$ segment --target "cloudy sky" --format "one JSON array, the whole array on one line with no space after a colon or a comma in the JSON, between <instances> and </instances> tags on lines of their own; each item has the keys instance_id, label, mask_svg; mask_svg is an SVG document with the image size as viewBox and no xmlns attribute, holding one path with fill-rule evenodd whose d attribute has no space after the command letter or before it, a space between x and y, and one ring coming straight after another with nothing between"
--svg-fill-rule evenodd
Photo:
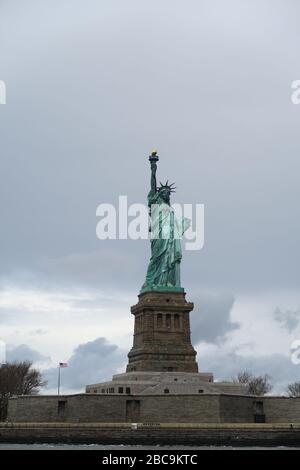
<instances>
[{"instance_id":1,"label":"cloudy sky","mask_svg":"<svg viewBox=\"0 0 300 470\"><path fill-rule=\"evenodd\" d=\"M182 283L195 308L192 314L193 342L197 350L200 370L213 372L216 379L229 379L241 369L272 375L276 393L282 393L289 382L299 380L300 365L291 364L291 342L300 338L299 244L300 240L300 140L299 135L300 107L291 103L291 83L300 78L299 48L300 38L299 20L300 5L297 0L102 0L0 0L0 79L6 83L7 103L0 106L1 181L0 188L0 339L6 343L8 360L29 359L44 371L49 381L48 391L55 391L58 361L68 362L71 367L63 370L62 391L82 391L87 383L97 382L123 370L132 340L133 321L129 311L144 280L150 249L148 240L99 240L96 236L96 208L101 203L117 204L119 195L127 195L129 203L145 202L149 186L149 166L147 156L152 148L160 150L159 179L176 181L177 189L174 202L205 204L205 244L203 250L183 252Z\"/></svg>"}]
</instances>

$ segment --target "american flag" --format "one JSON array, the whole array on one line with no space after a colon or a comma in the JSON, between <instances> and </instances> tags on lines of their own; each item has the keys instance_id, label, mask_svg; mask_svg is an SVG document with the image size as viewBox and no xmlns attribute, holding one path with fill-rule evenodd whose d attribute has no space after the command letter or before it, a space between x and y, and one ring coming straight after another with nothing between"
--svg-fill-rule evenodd
<instances>
[{"instance_id":1,"label":"american flag","mask_svg":"<svg viewBox=\"0 0 300 470\"><path fill-rule=\"evenodd\" d=\"M64 362L59 362L59 367L62 368L68 367L68 364Z\"/></svg>"}]
</instances>

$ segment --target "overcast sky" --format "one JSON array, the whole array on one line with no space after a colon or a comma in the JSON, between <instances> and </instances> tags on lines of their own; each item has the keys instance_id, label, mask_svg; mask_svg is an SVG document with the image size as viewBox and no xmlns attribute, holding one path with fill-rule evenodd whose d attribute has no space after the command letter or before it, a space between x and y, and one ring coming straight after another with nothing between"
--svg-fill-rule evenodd
<instances>
[{"instance_id":1,"label":"overcast sky","mask_svg":"<svg viewBox=\"0 0 300 470\"><path fill-rule=\"evenodd\" d=\"M96 207L103 202L116 204L120 195L127 195L129 202L145 202L149 186L149 163L146 158L152 148L157 148L160 156L158 178L176 182L177 190L173 200L182 203L202 203L205 207L205 244L203 250L183 252L182 283L195 308L192 314L193 339L201 371L212 371L217 379L230 378L242 368L272 375L276 391L282 392L288 382L299 380L300 365L290 363L291 342L300 338L299 244L300 236L299 184L300 180L300 107L291 103L291 82L300 78L299 48L300 38L298 0L88 0L0 0L0 80L6 81L7 105L0 105L1 181L0 188L0 338L8 344L8 359L31 359L47 373L50 391L55 388L56 364L60 361L71 363L62 384L64 391L81 391L87 383L97 382L125 369L127 351L131 348L133 321L129 312L143 283L150 252L149 241L99 241L96 236Z\"/></svg>"}]
</instances>

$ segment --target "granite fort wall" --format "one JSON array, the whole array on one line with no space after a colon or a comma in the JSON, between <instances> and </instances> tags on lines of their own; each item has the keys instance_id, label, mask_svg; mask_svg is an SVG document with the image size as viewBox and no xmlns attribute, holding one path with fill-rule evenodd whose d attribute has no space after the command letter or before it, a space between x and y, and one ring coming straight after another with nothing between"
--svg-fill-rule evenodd
<instances>
[{"instance_id":1,"label":"granite fort wall","mask_svg":"<svg viewBox=\"0 0 300 470\"><path fill-rule=\"evenodd\" d=\"M9 403L8 421L25 422L107 422L111 423L132 422L219 422L219 396L206 395L166 396L132 396L94 395L83 394L70 396L23 396L11 399Z\"/></svg>"},{"instance_id":2,"label":"granite fort wall","mask_svg":"<svg viewBox=\"0 0 300 470\"><path fill-rule=\"evenodd\" d=\"M11 399L9 403L8 421L33 423L50 422L91 423L89 422L116 423L134 422L145 423L250 423L257 422L278 423L300 423L300 398L268 397L255 397L231 395L213 395L209 394L193 395L136 395L130 396L91 394L80 394L65 396L22 396Z\"/></svg>"},{"instance_id":3,"label":"granite fort wall","mask_svg":"<svg viewBox=\"0 0 300 470\"><path fill-rule=\"evenodd\" d=\"M105 422L117 423L126 421L126 397L109 395L105 396L101 395L84 395L54 396L27 396L14 398L9 401L8 416L8 421L27 422Z\"/></svg>"},{"instance_id":4,"label":"granite fort wall","mask_svg":"<svg viewBox=\"0 0 300 470\"><path fill-rule=\"evenodd\" d=\"M266 422L273 423L271 422L284 423L300 423L300 398L276 397L264 397L263 404L264 402L264 411L266 418Z\"/></svg>"},{"instance_id":5,"label":"granite fort wall","mask_svg":"<svg viewBox=\"0 0 300 470\"><path fill-rule=\"evenodd\" d=\"M149 421L160 422L196 423L198 422L211 423L220 421L219 402L219 395L202 395L168 396L164 395L160 396L155 396L150 396L142 397L141 403L140 422L145 422Z\"/></svg>"},{"instance_id":6,"label":"granite fort wall","mask_svg":"<svg viewBox=\"0 0 300 470\"><path fill-rule=\"evenodd\" d=\"M227 423L250 423L254 422L254 417L255 412L254 401L256 400L251 397L245 396L232 396L220 395L220 422Z\"/></svg>"}]
</instances>

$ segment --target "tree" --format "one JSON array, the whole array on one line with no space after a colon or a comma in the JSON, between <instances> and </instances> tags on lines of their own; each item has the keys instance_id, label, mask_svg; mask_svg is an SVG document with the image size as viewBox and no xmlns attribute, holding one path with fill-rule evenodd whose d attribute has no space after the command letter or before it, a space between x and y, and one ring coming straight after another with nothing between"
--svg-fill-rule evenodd
<instances>
[{"instance_id":1,"label":"tree","mask_svg":"<svg viewBox=\"0 0 300 470\"><path fill-rule=\"evenodd\" d=\"M267 374L258 376L254 376L251 372L246 370L238 372L237 377L232 380L236 383L240 383L244 385L246 389L246 393L250 395L255 395L260 396L264 395L268 393L272 390L273 386L270 381L271 379Z\"/></svg>"},{"instance_id":2,"label":"tree","mask_svg":"<svg viewBox=\"0 0 300 470\"><path fill-rule=\"evenodd\" d=\"M289 384L287 388L287 392L290 398L291 397L300 397L300 382L296 382Z\"/></svg>"},{"instance_id":3,"label":"tree","mask_svg":"<svg viewBox=\"0 0 300 470\"><path fill-rule=\"evenodd\" d=\"M242 384L246 386L247 386L253 377L253 376L249 371L245 370L246 371L240 371L238 374L236 379L234 379L234 381Z\"/></svg>"},{"instance_id":4,"label":"tree","mask_svg":"<svg viewBox=\"0 0 300 470\"><path fill-rule=\"evenodd\" d=\"M0 421L5 420L7 416L8 402L9 398L16 395L30 395L37 394L40 388L46 385L47 382L42 380L42 374L36 369L32 368L32 362L28 361L7 363L0 366Z\"/></svg>"}]
</instances>

